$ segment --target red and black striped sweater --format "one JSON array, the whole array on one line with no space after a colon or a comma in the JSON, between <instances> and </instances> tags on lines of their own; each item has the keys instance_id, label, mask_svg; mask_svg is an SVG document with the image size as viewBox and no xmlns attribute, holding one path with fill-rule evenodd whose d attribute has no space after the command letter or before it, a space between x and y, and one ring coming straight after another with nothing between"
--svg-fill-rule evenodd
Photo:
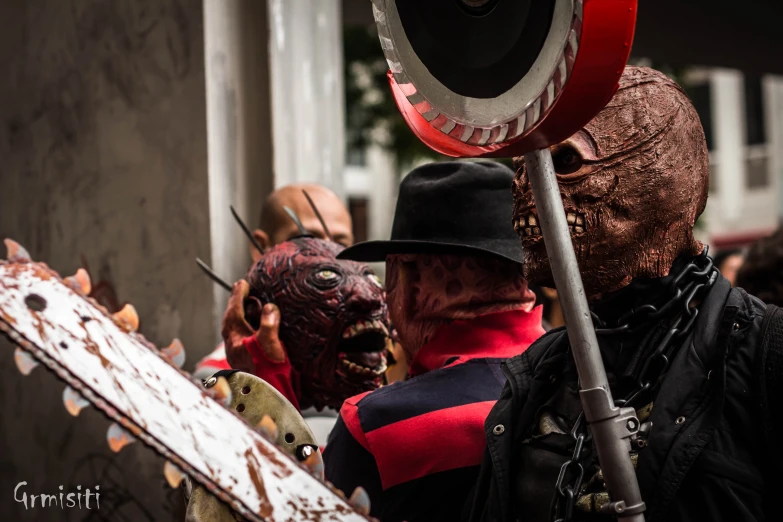
<instances>
[{"instance_id":1,"label":"red and black striped sweater","mask_svg":"<svg viewBox=\"0 0 783 522\"><path fill-rule=\"evenodd\" d=\"M505 381L501 366L504 360L521 353L544 332L541 323L541 307L528 312L519 310L485 315L469 321L458 320L438 330L432 340L419 351L411 365L411 378L346 400L341 410L341 416L330 435L324 455L327 479L343 491L352 491L361 485L370 495L373 515L386 522L449 521L459 520L466 499L475 482L485 449L484 420L499 396Z\"/></svg>"}]
</instances>

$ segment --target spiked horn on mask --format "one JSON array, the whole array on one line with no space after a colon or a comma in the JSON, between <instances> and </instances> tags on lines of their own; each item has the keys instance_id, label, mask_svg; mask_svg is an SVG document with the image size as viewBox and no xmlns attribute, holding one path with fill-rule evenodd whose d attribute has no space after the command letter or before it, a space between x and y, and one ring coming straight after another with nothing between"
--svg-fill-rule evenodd
<instances>
[{"instance_id":1,"label":"spiked horn on mask","mask_svg":"<svg viewBox=\"0 0 783 522\"><path fill-rule=\"evenodd\" d=\"M231 292L231 286L221 278L204 262L200 259L196 257L196 262L200 269L214 282L226 290L226 291Z\"/></svg>"},{"instance_id":2,"label":"spiked horn on mask","mask_svg":"<svg viewBox=\"0 0 783 522\"><path fill-rule=\"evenodd\" d=\"M260 253L264 253L264 248L260 245L253 235L249 228L240 217L236 211L233 206L230 206L230 210L235 220L251 243Z\"/></svg>"},{"instance_id":3,"label":"spiked horn on mask","mask_svg":"<svg viewBox=\"0 0 783 522\"><path fill-rule=\"evenodd\" d=\"M334 242L333 236L330 233L326 223L320 212L312 199L307 192L303 189L302 191L310 206L320 223L323 229L325 234L330 241Z\"/></svg>"},{"instance_id":4,"label":"spiked horn on mask","mask_svg":"<svg viewBox=\"0 0 783 522\"><path fill-rule=\"evenodd\" d=\"M291 208L287 206L283 206L284 210L295 224L297 227L300 235L305 236L310 236L310 235L302 223L300 219L296 213Z\"/></svg>"},{"instance_id":5,"label":"spiked horn on mask","mask_svg":"<svg viewBox=\"0 0 783 522\"><path fill-rule=\"evenodd\" d=\"M230 210L233 217L240 228L254 247L262 254L266 251L255 238L247 225L238 214L233 206L230 206ZM200 269L214 282L230 293L232 289L228 283L214 272L205 262L198 258L196 258L196 262Z\"/></svg>"}]
</instances>

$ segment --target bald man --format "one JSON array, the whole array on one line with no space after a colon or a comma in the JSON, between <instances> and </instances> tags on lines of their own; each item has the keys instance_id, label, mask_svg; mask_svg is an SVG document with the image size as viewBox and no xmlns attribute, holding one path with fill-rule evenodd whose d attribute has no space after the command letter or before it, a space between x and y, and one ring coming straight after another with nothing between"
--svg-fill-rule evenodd
<instances>
[{"instance_id":1,"label":"bald man","mask_svg":"<svg viewBox=\"0 0 783 522\"><path fill-rule=\"evenodd\" d=\"M318 238L327 239L325 232L320 222L303 195L304 190L311 197L326 223L333 240L346 247L353 244L352 223L350 215L338 196L326 187L312 184L293 184L277 190L270 194L265 201L262 209L260 227L253 232L253 236L264 249L274 246L298 235L298 228L284 210L284 206L291 208L298 216L308 233ZM260 257L261 253L251 245L251 253L255 263Z\"/></svg>"}]
</instances>

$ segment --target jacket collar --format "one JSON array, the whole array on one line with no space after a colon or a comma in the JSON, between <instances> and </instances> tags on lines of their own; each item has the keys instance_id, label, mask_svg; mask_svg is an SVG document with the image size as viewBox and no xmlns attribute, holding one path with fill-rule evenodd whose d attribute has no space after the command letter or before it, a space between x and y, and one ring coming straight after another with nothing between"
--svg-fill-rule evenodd
<instances>
[{"instance_id":1,"label":"jacket collar","mask_svg":"<svg viewBox=\"0 0 783 522\"><path fill-rule=\"evenodd\" d=\"M411 364L409 372L410 376L420 375L429 371L449 365L461 363L471 359L482 358L509 358L521 353L534 341L544 333L542 326L542 305L530 311L514 310L483 315L470 320L457 320L438 329L431 340L418 351Z\"/></svg>"},{"instance_id":2,"label":"jacket collar","mask_svg":"<svg viewBox=\"0 0 783 522\"><path fill-rule=\"evenodd\" d=\"M694 327L694 347L698 356L703 360L710 359L709 348L714 345L717 336L724 322L725 308L731 289L731 285L728 280L719 273L717 279L704 300L699 306L699 316Z\"/></svg>"}]
</instances>

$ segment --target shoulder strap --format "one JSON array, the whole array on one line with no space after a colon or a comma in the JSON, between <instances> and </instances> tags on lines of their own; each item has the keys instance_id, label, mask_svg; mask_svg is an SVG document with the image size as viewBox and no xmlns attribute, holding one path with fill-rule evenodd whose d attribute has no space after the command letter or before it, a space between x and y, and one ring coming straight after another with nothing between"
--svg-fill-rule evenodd
<instances>
[{"instance_id":1,"label":"shoulder strap","mask_svg":"<svg viewBox=\"0 0 783 522\"><path fill-rule=\"evenodd\" d=\"M778 463L783 464L783 452L779 448L779 437L783 430L783 309L768 303L761 327L761 338L758 373L760 388L761 404L766 438L768 442L768 450L774 453Z\"/></svg>"}]
</instances>

